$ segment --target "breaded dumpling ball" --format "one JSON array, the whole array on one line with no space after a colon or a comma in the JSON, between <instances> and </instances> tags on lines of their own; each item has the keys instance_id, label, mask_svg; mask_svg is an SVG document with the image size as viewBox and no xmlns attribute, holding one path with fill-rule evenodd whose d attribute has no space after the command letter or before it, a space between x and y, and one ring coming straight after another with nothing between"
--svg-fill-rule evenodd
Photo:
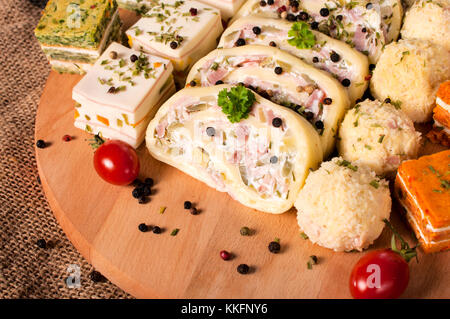
<instances>
[{"instance_id":1,"label":"breaded dumpling ball","mask_svg":"<svg viewBox=\"0 0 450 319\"><path fill-rule=\"evenodd\" d=\"M415 122L425 122L431 119L431 115L434 104L436 91L441 83L450 78L450 52L443 47L424 40L401 40L386 46L375 68L370 84L371 92L378 100L383 101L388 98L404 112Z\"/></svg>"},{"instance_id":2,"label":"breaded dumpling ball","mask_svg":"<svg viewBox=\"0 0 450 319\"><path fill-rule=\"evenodd\" d=\"M360 166L338 157L323 163L319 169L310 173L303 188L300 192L295 204L298 211L297 220L301 229L313 243L338 251L363 250L373 243L380 235L385 225L382 219L389 219L391 208L391 199L387 180L378 178L368 167Z\"/></svg>"},{"instance_id":3,"label":"breaded dumpling ball","mask_svg":"<svg viewBox=\"0 0 450 319\"><path fill-rule=\"evenodd\" d=\"M364 100L366 101L356 104L354 108L348 111L340 127L338 147L340 156L349 161L367 166L373 170L379 175L386 174L395 171L403 160L412 159L417 157L420 146L421 134L415 130L413 122L399 109L389 103L376 101Z\"/></svg>"},{"instance_id":4,"label":"breaded dumpling ball","mask_svg":"<svg viewBox=\"0 0 450 319\"><path fill-rule=\"evenodd\" d=\"M417 39L428 40L434 43L434 44L443 46L445 49L450 50L450 0L420 0L415 2L413 6L408 10L405 16L403 26L401 30L402 39Z\"/></svg>"}]
</instances>

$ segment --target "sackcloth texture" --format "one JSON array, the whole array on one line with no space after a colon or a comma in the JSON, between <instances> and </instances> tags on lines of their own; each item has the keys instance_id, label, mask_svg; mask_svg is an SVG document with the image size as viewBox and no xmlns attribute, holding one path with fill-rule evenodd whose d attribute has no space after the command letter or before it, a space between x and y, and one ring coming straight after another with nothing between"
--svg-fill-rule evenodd
<instances>
[{"instance_id":1,"label":"sackcloth texture","mask_svg":"<svg viewBox=\"0 0 450 319\"><path fill-rule=\"evenodd\" d=\"M50 69L43 53L34 37L33 30L38 21L44 1L32 0L0 0L0 160L0 298L133 298L108 280L104 282L94 282L88 278L93 268L77 251L65 235L51 212L39 182L34 149L34 130L35 116L41 94L45 85ZM81 275L80 288L69 288L65 281L70 274L67 269L71 264L80 266ZM42 249L36 245L36 241L42 238L49 242L50 248Z\"/></svg>"}]
</instances>

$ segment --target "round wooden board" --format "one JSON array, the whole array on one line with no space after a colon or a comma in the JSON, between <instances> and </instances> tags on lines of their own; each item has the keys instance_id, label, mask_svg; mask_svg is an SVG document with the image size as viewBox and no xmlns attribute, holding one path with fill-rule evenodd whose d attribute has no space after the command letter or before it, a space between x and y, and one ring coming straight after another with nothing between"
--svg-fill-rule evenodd
<instances>
[{"instance_id":1,"label":"round wooden board","mask_svg":"<svg viewBox=\"0 0 450 319\"><path fill-rule=\"evenodd\" d=\"M70 240L86 259L110 280L134 296L144 298L349 298L348 280L352 267L364 253L339 253L314 245L301 237L296 221L295 209L281 215L266 214L244 207L226 194L218 192L175 169L152 158L143 145L138 149L141 165L141 178L152 177L155 181L155 193L148 204L140 205L131 195L132 186L120 187L107 184L97 176L92 164L93 152L87 141L91 136L73 126L73 102L71 98L72 88L82 77L51 72L42 95L36 118L35 131L36 139L43 139L51 144L46 149L36 149L37 164L43 187L49 203L57 219ZM407 298L450 298L449 252L427 255L419 253L419 264L414 260L410 262L411 274L410 284L403 296ZM404 236L413 244L411 233L394 207L391 220ZM141 233L136 227L142 222L164 228L163 234ZM202 212L194 217L182 208L184 200L192 200ZM386 229L371 249L390 246L390 231ZM275 238L281 238L282 251L278 254L271 254L266 247ZM242 263L250 264L252 272L245 276L237 273L236 266ZM309 271L306 264L310 255L319 256L319 264ZM234 258L224 262L218 254L223 249L233 252ZM238 232L242 226L247 226L255 231L251 237L241 236ZM122 17L129 26L135 16L121 11ZM429 153L439 149L427 143L424 152ZM64 134L75 136L71 142L61 141ZM180 229L178 236L169 236L174 227ZM161 206L168 207L163 215L158 212Z\"/></svg>"}]
</instances>

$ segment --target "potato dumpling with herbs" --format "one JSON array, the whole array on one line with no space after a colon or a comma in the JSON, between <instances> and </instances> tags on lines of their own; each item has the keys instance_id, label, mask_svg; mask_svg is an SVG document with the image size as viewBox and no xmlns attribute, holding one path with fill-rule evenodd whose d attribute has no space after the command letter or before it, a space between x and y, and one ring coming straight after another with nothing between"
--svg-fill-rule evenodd
<instances>
[{"instance_id":1,"label":"potato dumpling with herbs","mask_svg":"<svg viewBox=\"0 0 450 319\"><path fill-rule=\"evenodd\" d=\"M376 66L370 84L371 92L378 100L383 101L388 97L394 102L415 122L426 122L430 120L435 100L437 90L440 84L450 78L450 52L443 47L425 40L402 40L387 45Z\"/></svg>"},{"instance_id":2,"label":"potato dumpling with herbs","mask_svg":"<svg viewBox=\"0 0 450 319\"><path fill-rule=\"evenodd\" d=\"M377 177L375 173L367 167L350 162L339 157L323 163L319 169L310 173L295 203L298 213L297 218L299 226L312 242L324 247L339 251L363 250L373 243L380 235L385 225L382 219L389 219L391 208L391 199L387 181Z\"/></svg>"},{"instance_id":3,"label":"potato dumpling with herbs","mask_svg":"<svg viewBox=\"0 0 450 319\"><path fill-rule=\"evenodd\" d=\"M403 160L416 158L419 150L421 138L421 134L415 130L413 123L402 111L386 101L384 102L366 100L356 105L353 109L348 111L340 128L338 147L340 156L349 161L355 161L370 168L380 175L389 173L395 171Z\"/></svg>"}]
</instances>

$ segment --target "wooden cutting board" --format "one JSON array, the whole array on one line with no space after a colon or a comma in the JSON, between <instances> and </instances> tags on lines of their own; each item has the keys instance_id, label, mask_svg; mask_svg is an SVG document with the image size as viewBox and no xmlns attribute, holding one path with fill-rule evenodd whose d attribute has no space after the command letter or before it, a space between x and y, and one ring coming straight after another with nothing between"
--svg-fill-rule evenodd
<instances>
[{"instance_id":1,"label":"wooden cutting board","mask_svg":"<svg viewBox=\"0 0 450 319\"><path fill-rule=\"evenodd\" d=\"M149 298L350 298L348 283L352 267L364 253L337 253L315 245L301 237L296 221L295 209L281 215L269 215L243 206L226 194L214 190L174 168L153 159L143 145L138 150L141 166L141 178L152 177L155 181L154 193L149 203L141 205L131 196L132 186L122 187L109 185L98 177L93 167L93 151L86 140L92 137L73 126L73 112L74 102L71 98L72 88L82 77L51 72L42 95L36 118L35 137L51 143L46 149L36 149L37 164L43 187L49 203L56 217L69 239L86 259L111 281L136 297ZM450 298L450 252L428 255L419 252L419 264L414 260L410 262L411 274L410 284L403 296L407 298ZM410 243L414 243L410 232L394 205L391 220ZM391 232L387 228L370 249L389 247ZM163 234L143 233L138 230L138 224L143 223L163 227ZM193 201L202 213L194 216L182 208L185 200ZM274 238L279 238L283 249L276 255L269 252L267 246ZM240 275L235 268L242 263L251 265L251 274ZM306 264L310 255L319 256L319 264L309 271ZM137 17L122 10L121 15L126 25L130 25ZM218 255L221 250L231 251L235 257L225 262ZM251 236L241 236L239 230L244 225L255 231ZM428 153L441 149L427 142L423 152ZM66 134L73 136L73 141L65 142L61 138ZM169 236L174 228L180 228L178 236ZM163 215L158 212L161 206L168 207Z\"/></svg>"}]
</instances>

